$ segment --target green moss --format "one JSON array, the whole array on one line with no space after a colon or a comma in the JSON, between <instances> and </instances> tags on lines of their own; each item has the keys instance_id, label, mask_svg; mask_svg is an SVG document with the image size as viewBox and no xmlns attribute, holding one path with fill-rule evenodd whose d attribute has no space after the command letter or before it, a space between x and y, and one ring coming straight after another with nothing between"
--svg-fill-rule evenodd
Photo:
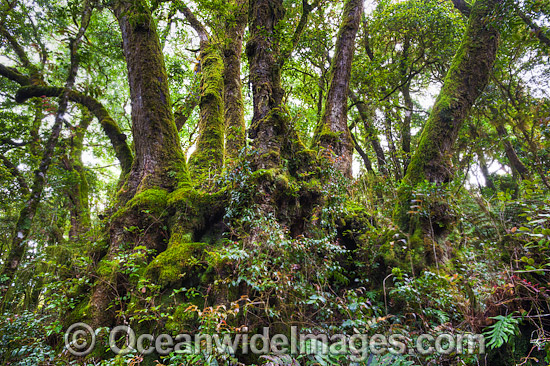
<instances>
[{"instance_id":1,"label":"green moss","mask_svg":"<svg viewBox=\"0 0 550 366\"><path fill-rule=\"evenodd\" d=\"M204 251L206 244L202 243L174 243L165 251L160 254L147 266L146 275L151 279L164 286L177 281L191 274L196 267L203 259Z\"/></svg>"},{"instance_id":2,"label":"green moss","mask_svg":"<svg viewBox=\"0 0 550 366\"><path fill-rule=\"evenodd\" d=\"M189 160L191 172L197 181L202 181L205 174L214 174L219 173L223 165L224 153L224 135L225 131L223 91L223 60L216 46L212 45L201 51L201 95L199 104L200 108L199 133L196 148Z\"/></svg>"},{"instance_id":3,"label":"green moss","mask_svg":"<svg viewBox=\"0 0 550 366\"><path fill-rule=\"evenodd\" d=\"M88 297L82 301L67 315L63 318L63 322L65 326L69 326L75 323L81 322L88 319L91 313Z\"/></svg>"},{"instance_id":4,"label":"green moss","mask_svg":"<svg viewBox=\"0 0 550 366\"><path fill-rule=\"evenodd\" d=\"M177 307L172 316L170 320L167 321L166 325L166 329L170 331L179 333L182 332L189 331L189 329L195 327L198 323L198 317L197 313L194 309L196 308L196 304L185 302Z\"/></svg>"},{"instance_id":5,"label":"green moss","mask_svg":"<svg viewBox=\"0 0 550 366\"><path fill-rule=\"evenodd\" d=\"M136 211L153 215L158 217L164 214L167 206L168 192L162 189L148 189L137 194L122 208L113 215L113 220L124 216L129 212Z\"/></svg>"},{"instance_id":6,"label":"green moss","mask_svg":"<svg viewBox=\"0 0 550 366\"><path fill-rule=\"evenodd\" d=\"M273 182L279 170L274 168L272 169L259 169L253 172L251 176L252 180L256 182L264 181L268 181Z\"/></svg>"},{"instance_id":7,"label":"green moss","mask_svg":"<svg viewBox=\"0 0 550 366\"><path fill-rule=\"evenodd\" d=\"M111 282L115 279L117 274L120 270L120 262L117 260L112 260L104 259L100 261L96 270L96 274L103 280Z\"/></svg>"}]
</instances>

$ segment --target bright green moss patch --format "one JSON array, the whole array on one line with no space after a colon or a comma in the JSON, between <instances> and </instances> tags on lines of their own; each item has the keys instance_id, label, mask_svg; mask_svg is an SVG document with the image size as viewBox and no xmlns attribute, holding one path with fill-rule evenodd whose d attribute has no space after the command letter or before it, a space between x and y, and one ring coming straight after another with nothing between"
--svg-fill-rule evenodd
<instances>
[{"instance_id":1,"label":"bright green moss patch","mask_svg":"<svg viewBox=\"0 0 550 366\"><path fill-rule=\"evenodd\" d=\"M177 332L182 332L187 331L197 323L198 318L196 309L196 305L189 302L187 302L178 306L171 317L171 319L167 321L166 325L166 329L170 331Z\"/></svg>"},{"instance_id":2,"label":"bright green moss patch","mask_svg":"<svg viewBox=\"0 0 550 366\"><path fill-rule=\"evenodd\" d=\"M105 280L109 281L113 281L118 271L120 271L120 262L117 260L111 260L103 259L98 265L96 272L98 276Z\"/></svg>"},{"instance_id":3,"label":"bright green moss patch","mask_svg":"<svg viewBox=\"0 0 550 366\"><path fill-rule=\"evenodd\" d=\"M113 219L124 216L127 213L131 211L139 211L142 213L151 214L157 216L161 216L166 209L167 203L168 191L161 189L149 189L137 194L122 208L113 215Z\"/></svg>"},{"instance_id":4,"label":"bright green moss patch","mask_svg":"<svg viewBox=\"0 0 550 366\"><path fill-rule=\"evenodd\" d=\"M148 266L146 270L146 275L151 279L164 286L177 281L189 275L194 269L203 259L206 243L179 243L169 247L168 249L157 256Z\"/></svg>"}]
</instances>

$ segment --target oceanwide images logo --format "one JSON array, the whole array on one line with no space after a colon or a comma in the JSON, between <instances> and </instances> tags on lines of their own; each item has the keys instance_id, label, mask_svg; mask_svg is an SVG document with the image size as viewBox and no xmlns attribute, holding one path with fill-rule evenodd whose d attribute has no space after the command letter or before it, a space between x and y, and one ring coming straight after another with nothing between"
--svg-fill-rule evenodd
<instances>
[{"instance_id":1,"label":"oceanwide images logo","mask_svg":"<svg viewBox=\"0 0 550 366\"><path fill-rule=\"evenodd\" d=\"M134 351L144 355L155 352L160 355L167 355L172 352L192 354L210 354L233 353L238 349L241 354L254 354L258 355L275 354L318 354L327 355L348 354L352 361L363 361L371 355L393 354L398 355L408 354L412 355L449 354L485 354L485 341L483 336L478 334L423 334L412 337L402 334L376 334L372 335L358 334L349 335L339 334L330 335L322 334L300 334L297 327L291 327L290 334L277 334L271 335L268 327L264 327L261 334L240 333L236 334L181 334L174 336L167 334L154 335L150 334L137 335L128 325L115 326L108 333L108 347L116 354L126 354ZM84 323L75 323L68 328L64 335L65 346L70 353L76 356L85 356L92 352L96 344L96 331Z\"/></svg>"}]
</instances>

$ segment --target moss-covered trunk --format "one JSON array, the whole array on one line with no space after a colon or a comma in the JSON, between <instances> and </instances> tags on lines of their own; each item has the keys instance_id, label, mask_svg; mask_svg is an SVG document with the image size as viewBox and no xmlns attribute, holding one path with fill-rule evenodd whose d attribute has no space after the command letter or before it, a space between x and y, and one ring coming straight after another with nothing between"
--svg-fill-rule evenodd
<instances>
[{"instance_id":1,"label":"moss-covered trunk","mask_svg":"<svg viewBox=\"0 0 550 366\"><path fill-rule=\"evenodd\" d=\"M244 117L244 104L242 92L241 75L241 57L243 45L244 30L246 26L248 13L248 0L235 0L232 5L234 12L231 18L226 20L225 35L225 41L223 49L224 69L224 96L226 136L225 148L226 158L231 159L236 158L246 142L246 129Z\"/></svg>"},{"instance_id":2,"label":"moss-covered trunk","mask_svg":"<svg viewBox=\"0 0 550 366\"><path fill-rule=\"evenodd\" d=\"M343 15L336 43L331 72L331 79L326 101L324 114L316 138L322 147L333 153L335 167L346 176L351 177L352 171L353 143L347 123L347 102L351 69L355 47L355 39L363 11L363 0L347 0L344 6Z\"/></svg>"},{"instance_id":3,"label":"moss-covered trunk","mask_svg":"<svg viewBox=\"0 0 550 366\"><path fill-rule=\"evenodd\" d=\"M280 36L278 26L284 16L283 0L252 0L249 5L249 21L250 37L246 46L246 53L249 63L253 97L253 116L248 136L253 139L252 146L256 154L255 164L257 169L272 168L279 165L284 132L286 128L286 120L282 110L282 103L284 91L281 85L281 73L279 61L280 50L279 43Z\"/></svg>"},{"instance_id":4,"label":"moss-covered trunk","mask_svg":"<svg viewBox=\"0 0 550 366\"><path fill-rule=\"evenodd\" d=\"M166 71L155 22L145 1L123 1L116 2L114 9L122 34L124 55L126 60L132 108L132 132L134 140L135 158L128 178L122 192L122 197L126 200L134 196L136 192L155 187L173 189L176 184L176 178L184 179L185 173L185 161L181 148L173 116Z\"/></svg>"},{"instance_id":5,"label":"moss-covered trunk","mask_svg":"<svg viewBox=\"0 0 550 366\"><path fill-rule=\"evenodd\" d=\"M159 253L166 249L167 241L166 223L164 220L167 194L179 184L187 185L188 180L184 156L180 145L172 110L165 67L155 22L145 1L119 1L114 4L114 11L119 23L123 41L123 49L126 60L132 108L132 132L134 140L135 157L130 172L119 193L116 213L110 217L107 253L100 262L96 270L97 280L92 291L91 298L84 312L94 326L112 325L117 311L123 303L122 299L128 290L128 279L123 273L122 267L126 262L119 257L125 254L137 255L139 247Z\"/></svg>"},{"instance_id":6,"label":"moss-covered trunk","mask_svg":"<svg viewBox=\"0 0 550 366\"><path fill-rule=\"evenodd\" d=\"M499 33L494 22L498 14L499 0L478 0L472 9L467 28L460 46L447 73L443 86L422 132L418 146L411 160L399 191L399 202L395 211L395 216L403 230L420 235L419 228L425 233L437 234L445 232L451 220L447 207L439 207L437 215L432 211L424 221L419 223L419 216L411 214L411 202L415 188L425 180L439 185L448 182L453 178L450 156L459 131L469 110L486 85L495 60L499 42Z\"/></svg>"},{"instance_id":7,"label":"moss-covered trunk","mask_svg":"<svg viewBox=\"0 0 550 366\"><path fill-rule=\"evenodd\" d=\"M222 56L216 46L206 42L201 42L201 93L199 105L200 107L199 134L196 145L196 149L190 158L189 164L191 173L197 178L201 179L207 175L219 172L223 168L224 154L224 132L225 128L224 119L224 103L222 94L223 90L223 72L224 68Z\"/></svg>"},{"instance_id":8,"label":"moss-covered trunk","mask_svg":"<svg viewBox=\"0 0 550 366\"><path fill-rule=\"evenodd\" d=\"M92 120L92 116L84 112L80 123L74 129L73 133L67 142L69 146L68 156L64 159L65 163L65 167L69 175L66 190L69 201L70 221L69 240L77 240L90 228L90 214L88 196L89 187L83 162L82 161L83 144L86 131Z\"/></svg>"}]
</instances>

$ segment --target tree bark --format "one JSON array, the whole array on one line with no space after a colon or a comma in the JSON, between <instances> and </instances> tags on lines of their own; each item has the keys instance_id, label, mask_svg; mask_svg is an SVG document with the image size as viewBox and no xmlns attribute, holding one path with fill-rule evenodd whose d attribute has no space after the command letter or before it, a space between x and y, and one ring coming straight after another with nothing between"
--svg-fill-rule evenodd
<instances>
[{"instance_id":1,"label":"tree bark","mask_svg":"<svg viewBox=\"0 0 550 366\"><path fill-rule=\"evenodd\" d=\"M340 170L346 177L351 177L352 173L353 144L347 122L347 102L355 44L355 39L363 11L363 0L346 0L343 13L343 17L337 38L331 73L331 80L320 129L318 129L316 138L322 147L334 155L336 169Z\"/></svg>"},{"instance_id":2,"label":"tree bark","mask_svg":"<svg viewBox=\"0 0 550 366\"><path fill-rule=\"evenodd\" d=\"M226 20L225 33L225 41L223 49L224 71L224 89L223 93L224 99L225 134L226 138L225 145L225 150L226 158L231 159L237 158L241 149L246 145L246 129L244 117L244 104L242 92L241 73L241 59L244 33L247 22L248 10L248 0L235 0L232 5L234 8L234 18Z\"/></svg>"},{"instance_id":3,"label":"tree bark","mask_svg":"<svg viewBox=\"0 0 550 366\"><path fill-rule=\"evenodd\" d=\"M70 221L69 240L77 240L88 231L91 223L90 218L89 200L88 199L89 187L84 165L83 166L82 157L84 137L93 117L84 111L80 123L76 126L68 142L69 146L69 151L68 155L65 159L65 166L69 174L67 187L66 190L69 201Z\"/></svg>"},{"instance_id":4,"label":"tree bark","mask_svg":"<svg viewBox=\"0 0 550 366\"><path fill-rule=\"evenodd\" d=\"M196 149L191 156L189 162L190 170L194 178L201 178L210 173L214 174L220 172L223 166L224 156L224 132L225 128L224 119L224 103L222 94L223 90L223 73L224 67L222 58L217 47L208 43L201 42L201 93L199 105L200 106L199 135L196 144Z\"/></svg>"},{"instance_id":5,"label":"tree bark","mask_svg":"<svg viewBox=\"0 0 550 366\"><path fill-rule=\"evenodd\" d=\"M126 61L132 108L132 133L134 141L135 158L128 178L121 192L124 201L132 197L137 193L153 187L160 187L170 190L175 188L177 181L186 179L185 159L182 152L173 116L166 71L155 22L148 7L143 0L133 1L119 0L114 7L114 12L118 20L122 36L123 51Z\"/></svg>"},{"instance_id":6,"label":"tree bark","mask_svg":"<svg viewBox=\"0 0 550 366\"><path fill-rule=\"evenodd\" d=\"M246 47L246 53L249 63L253 96L253 116L248 136L253 140L252 145L256 155L254 163L256 169L272 168L279 165L284 132L286 128L286 118L282 109L282 103L284 91L281 85L281 71L279 61L280 52L278 27L284 16L283 0L251 0L249 11L249 21L250 37Z\"/></svg>"}]
</instances>

